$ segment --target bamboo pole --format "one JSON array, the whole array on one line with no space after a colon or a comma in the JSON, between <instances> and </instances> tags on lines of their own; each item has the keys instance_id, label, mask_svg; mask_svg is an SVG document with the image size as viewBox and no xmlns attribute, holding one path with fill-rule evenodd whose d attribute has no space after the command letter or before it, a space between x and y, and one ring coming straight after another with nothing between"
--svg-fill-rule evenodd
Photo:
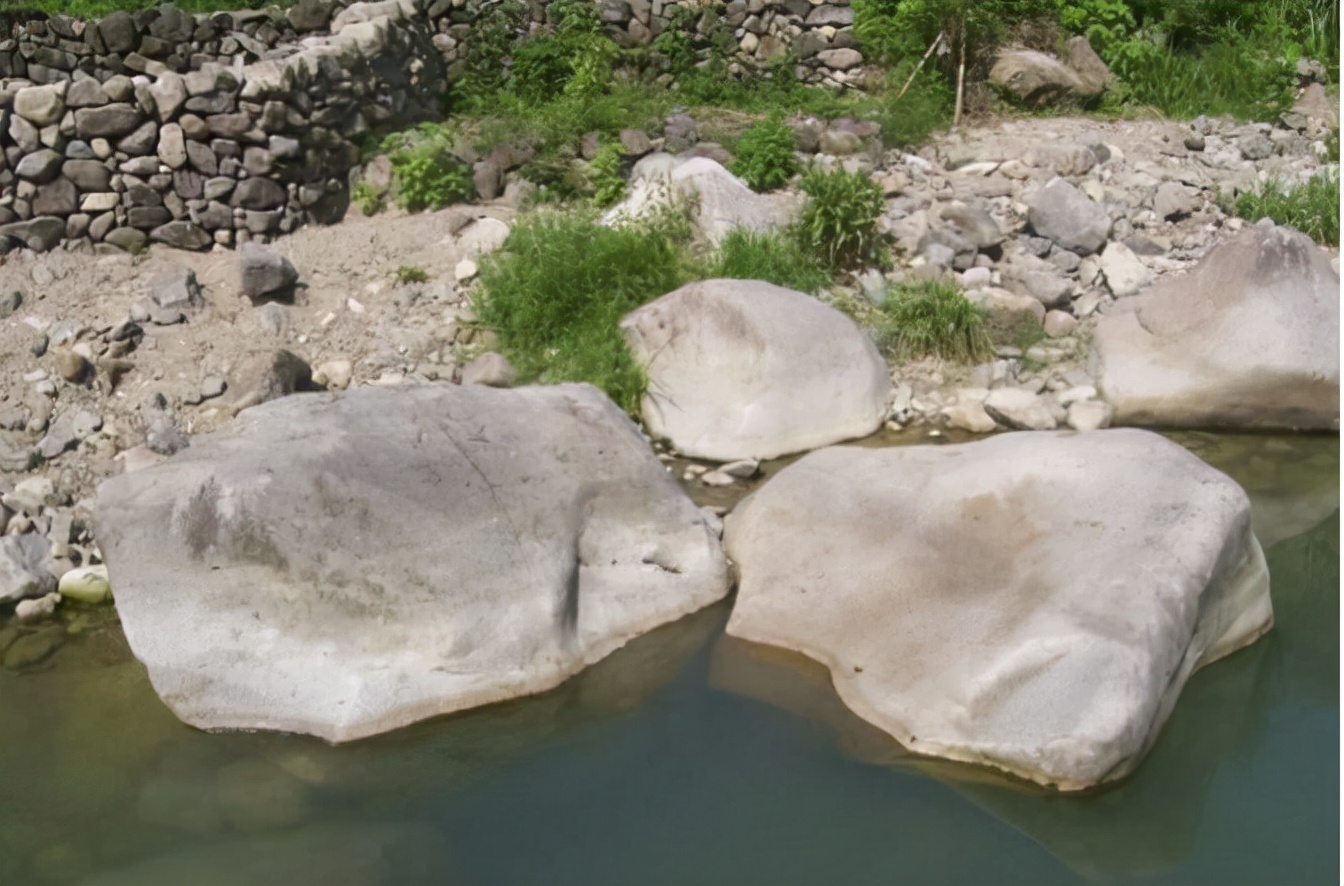
<instances>
[{"instance_id":1,"label":"bamboo pole","mask_svg":"<svg viewBox=\"0 0 1344 886\"><path fill-rule=\"evenodd\" d=\"M899 100L904 95L923 66L944 38L944 32L940 31L923 56L893 101Z\"/></svg>"},{"instance_id":2,"label":"bamboo pole","mask_svg":"<svg viewBox=\"0 0 1344 886\"><path fill-rule=\"evenodd\" d=\"M952 126L954 130L958 127L962 115L964 90L966 29L963 24L960 36L960 43L959 62L957 75L955 105Z\"/></svg>"}]
</instances>

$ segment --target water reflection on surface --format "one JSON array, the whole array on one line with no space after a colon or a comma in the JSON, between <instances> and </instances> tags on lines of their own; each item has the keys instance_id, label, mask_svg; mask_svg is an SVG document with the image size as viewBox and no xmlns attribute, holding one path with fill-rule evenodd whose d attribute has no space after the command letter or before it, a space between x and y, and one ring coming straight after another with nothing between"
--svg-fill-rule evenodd
<instances>
[{"instance_id":1,"label":"water reflection on surface","mask_svg":"<svg viewBox=\"0 0 1344 886\"><path fill-rule=\"evenodd\" d=\"M551 693L425 722L375 739L334 747L311 738L271 734L208 735L181 725L158 699L115 626L74 635L50 660L22 673L0 670L0 883L159 886L163 884L381 884L1016 883L1127 882L1191 884L1338 882L1339 519L1337 438L1172 435L1239 480L1251 495L1257 533L1267 548L1278 625L1265 639L1193 675L1154 749L1135 774L1117 786L1088 796L1057 796L980 769L915 757L842 706L823 667L804 658L724 637L731 600L642 638Z\"/></svg>"}]
</instances>

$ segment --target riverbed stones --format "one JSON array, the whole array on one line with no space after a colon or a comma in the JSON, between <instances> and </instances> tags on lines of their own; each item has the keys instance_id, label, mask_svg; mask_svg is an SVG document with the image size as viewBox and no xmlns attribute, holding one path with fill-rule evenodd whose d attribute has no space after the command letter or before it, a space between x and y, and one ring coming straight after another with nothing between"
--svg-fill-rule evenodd
<instances>
[{"instance_id":1,"label":"riverbed stones","mask_svg":"<svg viewBox=\"0 0 1344 886\"><path fill-rule=\"evenodd\" d=\"M809 296L759 280L708 280L688 284L628 314L620 324L635 359L646 371L650 384L641 402L641 414L651 435L668 439L676 450L690 456L720 461L776 457L870 434L882 424L891 385L886 364L869 337L842 313Z\"/></svg>"},{"instance_id":2,"label":"riverbed stones","mask_svg":"<svg viewBox=\"0 0 1344 886\"><path fill-rule=\"evenodd\" d=\"M1035 233L1050 240L1061 247L1081 255L1088 255L1099 251L1109 236L1112 222L1104 207L1091 199L1078 188L1063 178L1054 178L1028 200L1028 221Z\"/></svg>"},{"instance_id":3,"label":"riverbed stones","mask_svg":"<svg viewBox=\"0 0 1344 886\"><path fill-rule=\"evenodd\" d=\"M1253 225L1214 249L1186 276L1162 281L1138 296L1123 301L1099 321L1093 337L1099 389L1115 409L1115 424L1155 426L1339 429L1339 278L1328 258L1307 236L1285 227Z\"/></svg>"},{"instance_id":4,"label":"riverbed stones","mask_svg":"<svg viewBox=\"0 0 1344 886\"><path fill-rule=\"evenodd\" d=\"M41 597L56 588L56 578L49 573L45 565L51 545L46 538L35 533L0 535L0 604L11 603L27 597Z\"/></svg>"},{"instance_id":5,"label":"riverbed stones","mask_svg":"<svg viewBox=\"0 0 1344 886\"><path fill-rule=\"evenodd\" d=\"M1170 441L1141 430L1094 432L1009 433L975 443L878 449L833 447L813 453L780 472L727 516L724 546L741 573L738 597L727 630L731 636L801 652L827 665L839 696L851 710L915 752L994 767L1068 791L1118 779L1133 770L1156 739L1191 672L1255 640L1273 625L1267 569L1251 527L1249 500L1237 484Z\"/></svg>"},{"instance_id":6,"label":"riverbed stones","mask_svg":"<svg viewBox=\"0 0 1344 886\"><path fill-rule=\"evenodd\" d=\"M292 300L295 285L299 278L298 272L287 258L271 249L256 243L248 242L239 247L238 256L242 290L255 305L264 301L278 300L285 301Z\"/></svg>"},{"instance_id":7,"label":"riverbed stones","mask_svg":"<svg viewBox=\"0 0 1344 886\"><path fill-rule=\"evenodd\" d=\"M728 589L725 561L705 518L649 451L637 428L604 395L586 385L504 390L478 386L412 386L293 396L245 411L228 430L192 439L193 445L165 463L106 481L97 494L97 530L127 637L163 700L186 722L207 729L279 729L346 742L428 717L548 689L640 634L721 599Z\"/></svg>"}]
</instances>

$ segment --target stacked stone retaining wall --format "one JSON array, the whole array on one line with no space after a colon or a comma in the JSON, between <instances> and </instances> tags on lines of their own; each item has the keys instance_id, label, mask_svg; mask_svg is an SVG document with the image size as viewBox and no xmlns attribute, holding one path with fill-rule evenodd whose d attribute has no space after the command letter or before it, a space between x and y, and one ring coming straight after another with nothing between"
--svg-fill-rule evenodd
<instances>
[{"instance_id":1,"label":"stacked stone retaining wall","mask_svg":"<svg viewBox=\"0 0 1344 886\"><path fill-rule=\"evenodd\" d=\"M305 222L333 223L342 217L349 203L349 176L360 161L360 137L439 116L444 89L464 68L463 50L485 5L474 0L302 0L291 8L192 15L170 6L85 22L61 16L17 22L11 12L0 52L0 252L24 245L40 252L74 240L133 252L152 240L195 250L286 232ZM850 0L735 0L726 4L671 0L600 0L603 20L611 37L626 46L649 45L669 27L686 27L705 44L710 34L733 34L732 73L793 60L797 77L843 87L859 74L862 58L853 45ZM526 0L531 31L545 24L548 0Z\"/></svg>"}]
</instances>

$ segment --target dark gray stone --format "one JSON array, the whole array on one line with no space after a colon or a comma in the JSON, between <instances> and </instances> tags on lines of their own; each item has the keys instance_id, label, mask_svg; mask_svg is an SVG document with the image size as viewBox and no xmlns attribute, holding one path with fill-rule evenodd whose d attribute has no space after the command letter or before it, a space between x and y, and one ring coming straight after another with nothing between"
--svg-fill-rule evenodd
<instances>
[{"instance_id":1,"label":"dark gray stone","mask_svg":"<svg viewBox=\"0 0 1344 886\"><path fill-rule=\"evenodd\" d=\"M213 237L202 228L188 221L176 220L163 225L151 231L150 236L153 240L164 243L177 248L189 250L201 250L209 248L213 243Z\"/></svg>"},{"instance_id":2,"label":"dark gray stone","mask_svg":"<svg viewBox=\"0 0 1344 886\"><path fill-rule=\"evenodd\" d=\"M155 153L158 139L158 124L153 121L146 121L116 143L117 149L133 156L142 156Z\"/></svg>"},{"instance_id":3,"label":"dark gray stone","mask_svg":"<svg viewBox=\"0 0 1344 886\"><path fill-rule=\"evenodd\" d=\"M32 202L32 211L38 216L67 216L77 211L79 207L79 195L75 184L66 178L62 177L40 187Z\"/></svg>"},{"instance_id":4,"label":"dark gray stone","mask_svg":"<svg viewBox=\"0 0 1344 886\"><path fill-rule=\"evenodd\" d=\"M214 176L219 172L218 159L208 146L201 142L188 140L185 144L186 153L191 166L206 176Z\"/></svg>"},{"instance_id":5,"label":"dark gray stone","mask_svg":"<svg viewBox=\"0 0 1344 886\"><path fill-rule=\"evenodd\" d=\"M17 240L37 252L48 251L58 245L65 233L66 223L63 218L51 216L40 216L28 220L16 222L0 226L0 237L8 237Z\"/></svg>"},{"instance_id":6,"label":"dark gray stone","mask_svg":"<svg viewBox=\"0 0 1344 886\"><path fill-rule=\"evenodd\" d=\"M137 206L130 208L127 212L127 224L134 228L147 230L164 226L172 220L172 214L165 206Z\"/></svg>"},{"instance_id":7,"label":"dark gray stone","mask_svg":"<svg viewBox=\"0 0 1344 886\"><path fill-rule=\"evenodd\" d=\"M15 168L15 174L21 179L39 184L48 182L55 178L59 172L64 161L64 156L53 150L45 148L29 154L20 161Z\"/></svg>"},{"instance_id":8,"label":"dark gray stone","mask_svg":"<svg viewBox=\"0 0 1344 886\"><path fill-rule=\"evenodd\" d=\"M183 199L197 199L203 197L205 178L199 173L190 169L180 169L173 174L173 191Z\"/></svg>"},{"instance_id":9,"label":"dark gray stone","mask_svg":"<svg viewBox=\"0 0 1344 886\"><path fill-rule=\"evenodd\" d=\"M207 118L206 122L211 133L216 137L228 139L237 139L254 128L254 122L250 116L244 113L231 113L227 114L216 114Z\"/></svg>"},{"instance_id":10,"label":"dark gray stone","mask_svg":"<svg viewBox=\"0 0 1344 886\"><path fill-rule=\"evenodd\" d=\"M143 231L130 227L119 227L109 231L102 240L127 252L135 253L143 250L147 244L148 240L147 236Z\"/></svg>"},{"instance_id":11,"label":"dark gray stone","mask_svg":"<svg viewBox=\"0 0 1344 886\"><path fill-rule=\"evenodd\" d=\"M263 210L277 208L283 206L288 198L284 188L275 182L265 178L249 178L239 182L235 188L230 202L232 206L255 210Z\"/></svg>"},{"instance_id":12,"label":"dark gray stone","mask_svg":"<svg viewBox=\"0 0 1344 886\"><path fill-rule=\"evenodd\" d=\"M98 107L78 109L74 113L76 131L80 138L104 137L109 138L127 135L141 125L145 117L131 104L115 103Z\"/></svg>"},{"instance_id":13,"label":"dark gray stone","mask_svg":"<svg viewBox=\"0 0 1344 886\"><path fill-rule=\"evenodd\" d=\"M136 48L139 42L139 31L131 15L124 11L116 11L102 18L96 26L100 38L108 53L127 53Z\"/></svg>"}]
</instances>

